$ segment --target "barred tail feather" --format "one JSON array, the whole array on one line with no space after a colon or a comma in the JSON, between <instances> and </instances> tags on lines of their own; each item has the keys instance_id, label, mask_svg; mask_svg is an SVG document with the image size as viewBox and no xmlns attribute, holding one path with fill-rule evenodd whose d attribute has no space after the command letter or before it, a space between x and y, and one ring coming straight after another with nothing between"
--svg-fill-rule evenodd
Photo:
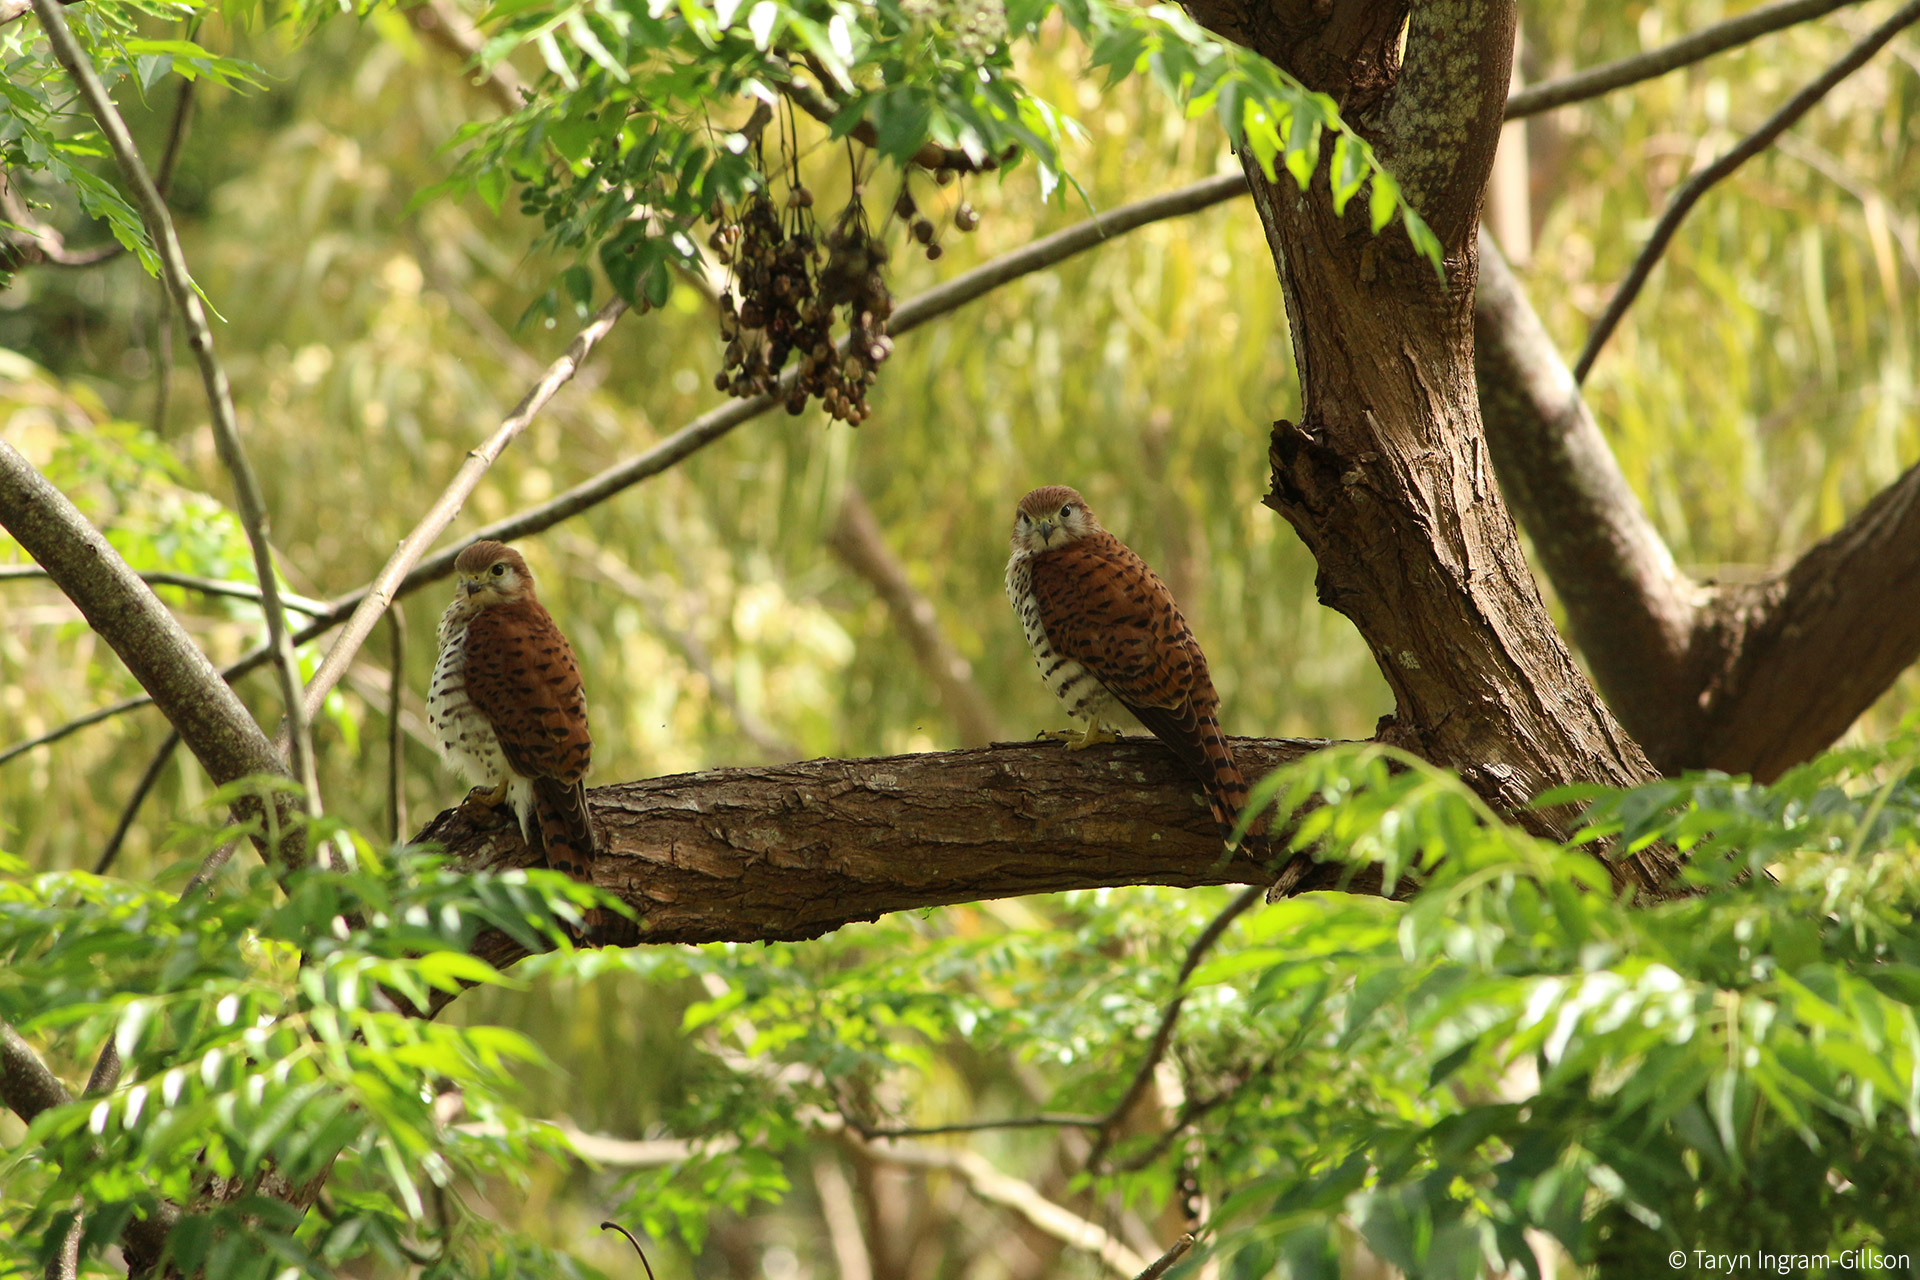
<instances>
[{"instance_id":1,"label":"barred tail feather","mask_svg":"<svg viewBox=\"0 0 1920 1280\"><path fill-rule=\"evenodd\" d=\"M592 884L597 846L583 784L577 780L571 784L550 778L536 778L533 783L534 817L547 865L583 883ZM597 941L603 938L613 918L604 908L589 909L586 918L588 937Z\"/></svg>"},{"instance_id":2,"label":"barred tail feather","mask_svg":"<svg viewBox=\"0 0 1920 1280\"><path fill-rule=\"evenodd\" d=\"M1229 840L1250 792L1211 708L1201 709L1190 698L1173 708L1124 706L1161 741L1174 750L1183 765L1200 784L1224 844ZM1264 837L1249 835L1245 844L1256 857L1265 844Z\"/></svg>"}]
</instances>

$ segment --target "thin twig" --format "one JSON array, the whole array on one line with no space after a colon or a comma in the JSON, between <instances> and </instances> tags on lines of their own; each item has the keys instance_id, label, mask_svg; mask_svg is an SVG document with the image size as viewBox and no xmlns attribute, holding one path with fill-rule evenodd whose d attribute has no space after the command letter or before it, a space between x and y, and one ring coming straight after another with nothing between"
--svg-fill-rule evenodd
<instances>
[{"instance_id":1,"label":"thin twig","mask_svg":"<svg viewBox=\"0 0 1920 1280\"><path fill-rule=\"evenodd\" d=\"M859 1150L875 1161L911 1168L946 1171L959 1174L975 1197L1013 1211L1037 1229L1071 1247L1091 1255L1116 1276L1131 1278L1150 1265L1148 1260L1098 1224L1045 1197L1032 1183L1014 1177L997 1168L985 1156L969 1149L909 1143L862 1143Z\"/></svg>"},{"instance_id":2,"label":"thin twig","mask_svg":"<svg viewBox=\"0 0 1920 1280\"><path fill-rule=\"evenodd\" d=\"M1119 1101L1104 1118L1085 1164L1089 1170L1098 1170L1113 1140L1116 1128L1144 1092L1168 1048L1187 993L1186 983L1206 954L1237 918L1265 896L1266 886L1253 886L1243 891L1218 914L1192 943L1176 979L1176 994L1166 1007L1148 1051Z\"/></svg>"},{"instance_id":3,"label":"thin twig","mask_svg":"<svg viewBox=\"0 0 1920 1280\"><path fill-rule=\"evenodd\" d=\"M1613 90L1654 78L1789 26L1813 19L1861 0L1788 0L1762 7L1692 33L1662 47L1515 91L1507 100L1504 118L1510 121L1603 95Z\"/></svg>"},{"instance_id":4,"label":"thin twig","mask_svg":"<svg viewBox=\"0 0 1920 1280\"><path fill-rule=\"evenodd\" d=\"M79 88L108 143L138 206L177 309L188 330L188 344L198 361L209 402L217 450L233 481L238 514L252 549L272 650L276 659L289 730L289 760L293 777L304 788L308 813L318 816L320 802L307 715L301 702L298 662L280 597L269 536L269 518L258 482L241 440L228 380L215 355L211 332L164 200L148 174L124 122L88 58L75 39L56 0L32 0L55 55Z\"/></svg>"},{"instance_id":5,"label":"thin twig","mask_svg":"<svg viewBox=\"0 0 1920 1280\"><path fill-rule=\"evenodd\" d=\"M887 1128L867 1125L849 1116L843 1116L847 1127L868 1140L927 1136L1008 1129L1053 1127L1066 1128L1099 1128L1105 1121L1104 1117L1073 1114L1041 1113L1036 1115L931 1126Z\"/></svg>"},{"instance_id":6,"label":"thin twig","mask_svg":"<svg viewBox=\"0 0 1920 1280\"><path fill-rule=\"evenodd\" d=\"M966 173L997 170L1004 159L987 155L976 161L963 150L944 147L929 139L921 145L910 158L911 163L925 169ZM841 105L819 89L802 81L790 79L778 87L782 95L814 119L830 127L842 109ZM869 147L878 148L878 131L872 120L863 117L847 131L847 135Z\"/></svg>"},{"instance_id":7,"label":"thin twig","mask_svg":"<svg viewBox=\"0 0 1920 1280\"><path fill-rule=\"evenodd\" d=\"M1159 1280L1196 1244L1196 1238L1191 1232L1181 1235L1170 1248L1137 1276L1134 1280Z\"/></svg>"},{"instance_id":8,"label":"thin twig","mask_svg":"<svg viewBox=\"0 0 1920 1280\"><path fill-rule=\"evenodd\" d=\"M1690 209L1711 187L1760 152L1904 28L1920 18L1920 0L1912 0L1877 27L1734 148L1688 180L1669 203L1627 275L1594 326L1573 368L1575 384L1583 384L1598 354L1638 294Z\"/></svg>"},{"instance_id":9,"label":"thin twig","mask_svg":"<svg viewBox=\"0 0 1920 1280\"><path fill-rule=\"evenodd\" d=\"M180 742L178 730L170 730L143 773L125 806L116 827L95 865L93 874L104 875L111 868L145 800L170 761Z\"/></svg>"},{"instance_id":10,"label":"thin twig","mask_svg":"<svg viewBox=\"0 0 1920 1280\"><path fill-rule=\"evenodd\" d=\"M313 715L346 670L380 618L407 583L425 582L410 572L456 516L489 467L574 373L628 307L617 297L601 308L487 440L472 450L442 494L401 543L369 587L357 594L352 613L304 692L304 710ZM449 568L457 547L446 556Z\"/></svg>"},{"instance_id":11,"label":"thin twig","mask_svg":"<svg viewBox=\"0 0 1920 1280\"><path fill-rule=\"evenodd\" d=\"M155 436L164 437L170 406L171 380L173 373L172 309L165 286L158 287L152 342L154 366L154 400L151 411L150 428Z\"/></svg>"},{"instance_id":12,"label":"thin twig","mask_svg":"<svg viewBox=\"0 0 1920 1280\"><path fill-rule=\"evenodd\" d=\"M388 782L389 836L392 843L399 844L407 828L404 780L404 734L402 724L403 698L406 686L405 673L407 631L404 610L391 609L387 616L390 638L390 672L388 708Z\"/></svg>"},{"instance_id":13,"label":"thin twig","mask_svg":"<svg viewBox=\"0 0 1920 1280\"><path fill-rule=\"evenodd\" d=\"M262 593L256 585L168 571L137 571L140 578L149 585L177 587L207 595L237 599L259 604L262 600ZM291 611L311 616L325 615L332 606L327 603L288 593L281 596L282 605ZM46 570L36 565L0 565L0 581L43 579L51 577Z\"/></svg>"},{"instance_id":14,"label":"thin twig","mask_svg":"<svg viewBox=\"0 0 1920 1280\"><path fill-rule=\"evenodd\" d=\"M639 1256L649 1280L653 1280L653 1274L649 1263L643 1249L635 1238L626 1228L612 1221L606 1221L599 1225L602 1231L610 1229L617 1231L628 1240Z\"/></svg>"},{"instance_id":15,"label":"thin twig","mask_svg":"<svg viewBox=\"0 0 1920 1280\"><path fill-rule=\"evenodd\" d=\"M1115 209L1035 241L911 298L895 310L889 322L889 334L899 336L1022 276L1040 271L1142 225L1197 212L1246 192L1244 176L1237 173L1210 178ZM666 470L749 421L784 403L785 381L775 393L729 402L705 413L643 453L614 466L545 503L475 531L464 543L481 537L509 541L539 533L613 497L628 488ZM0 763L88 726L149 704L151 698L137 697L103 708L0 752ZM391 589L396 599L448 574L461 547L454 547L422 560ZM295 634L295 643L306 643L335 628L370 597L368 587L339 598L331 609ZM256 670L267 659L266 649L255 649L221 671L230 682Z\"/></svg>"}]
</instances>

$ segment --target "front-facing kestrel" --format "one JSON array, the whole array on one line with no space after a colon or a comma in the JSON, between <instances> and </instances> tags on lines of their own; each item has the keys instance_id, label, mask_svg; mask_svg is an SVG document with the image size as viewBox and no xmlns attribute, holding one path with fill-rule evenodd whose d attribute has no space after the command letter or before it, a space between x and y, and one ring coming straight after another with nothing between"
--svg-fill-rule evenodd
<instances>
[{"instance_id":1,"label":"front-facing kestrel","mask_svg":"<svg viewBox=\"0 0 1920 1280\"><path fill-rule=\"evenodd\" d=\"M589 884L597 846L582 781L590 765L592 747L583 688L572 648L536 595L533 575L521 554L497 541L478 541L463 550L455 562L458 586L438 628L439 654L428 698L428 714L446 761L476 786L476 798L492 806L509 803L529 845L543 850L548 866ZM599 908L589 914L589 936L599 938L607 922Z\"/></svg>"},{"instance_id":2,"label":"front-facing kestrel","mask_svg":"<svg viewBox=\"0 0 1920 1280\"><path fill-rule=\"evenodd\" d=\"M1200 784L1223 839L1229 839L1248 797L1248 787L1217 721L1218 700L1204 656L1166 586L1144 561L1099 524L1077 491L1065 486L1047 486L1028 493L1018 504L1006 574L1006 590L1046 684L1072 715L1088 722L1083 733L1056 733L1074 750L1115 738L1108 717L1123 708L1170 748Z\"/></svg>"}]
</instances>

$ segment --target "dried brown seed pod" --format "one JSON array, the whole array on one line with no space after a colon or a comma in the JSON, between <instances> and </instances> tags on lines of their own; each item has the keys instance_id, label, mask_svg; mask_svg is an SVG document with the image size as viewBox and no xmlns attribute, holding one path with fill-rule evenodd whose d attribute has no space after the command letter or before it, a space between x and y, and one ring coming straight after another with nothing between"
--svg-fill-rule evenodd
<instances>
[{"instance_id":1,"label":"dried brown seed pod","mask_svg":"<svg viewBox=\"0 0 1920 1280\"><path fill-rule=\"evenodd\" d=\"M951 168L943 167L934 171L934 174L937 184L943 187L951 185L957 178L957 171Z\"/></svg>"},{"instance_id":2,"label":"dried brown seed pod","mask_svg":"<svg viewBox=\"0 0 1920 1280\"><path fill-rule=\"evenodd\" d=\"M934 234L934 226L930 220L923 218L918 218L911 225L911 235L923 245L930 243Z\"/></svg>"},{"instance_id":3,"label":"dried brown seed pod","mask_svg":"<svg viewBox=\"0 0 1920 1280\"><path fill-rule=\"evenodd\" d=\"M894 205L894 214L904 220L911 219L917 210L917 206L908 189L903 185Z\"/></svg>"},{"instance_id":4,"label":"dried brown seed pod","mask_svg":"<svg viewBox=\"0 0 1920 1280\"><path fill-rule=\"evenodd\" d=\"M963 232L971 232L978 227L980 220L979 214L969 203L962 201L955 210L954 220L956 227Z\"/></svg>"},{"instance_id":5,"label":"dried brown seed pod","mask_svg":"<svg viewBox=\"0 0 1920 1280\"><path fill-rule=\"evenodd\" d=\"M926 257L929 261L938 260L943 254L943 248L937 243L932 243L926 246Z\"/></svg>"}]
</instances>

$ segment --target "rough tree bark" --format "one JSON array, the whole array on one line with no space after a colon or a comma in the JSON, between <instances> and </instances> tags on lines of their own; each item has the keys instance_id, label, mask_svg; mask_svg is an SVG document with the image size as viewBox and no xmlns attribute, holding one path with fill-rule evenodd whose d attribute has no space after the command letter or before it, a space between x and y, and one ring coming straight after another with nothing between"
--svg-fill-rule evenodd
<instances>
[{"instance_id":1,"label":"rough tree bark","mask_svg":"<svg viewBox=\"0 0 1920 1280\"><path fill-rule=\"evenodd\" d=\"M1783 571L1751 584L1702 584L1680 570L1621 471L1563 360L1498 252L1483 235L1475 320L1481 408L1503 488L1531 539L1538 561L1566 607L1571 631L1616 713L1664 773L1709 767L1769 780L1827 747L1920 655L1920 467L1911 468L1839 529Z\"/></svg>"},{"instance_id":2,"label":"rough tree bark","mask_svg":"<svg viewBox=\"0 0 1920 1280\"><path fill-rule=\"evenodd\" d=\"M1396 711L1379 736L1453 769L1503 810L1516 813L1545 788L1574 780L1630 784L1655 776L1652 765L1608 711L1553 630L1493 475L1479 418L1473 360L1475 229L1503 115L1516 17L1512 0L1430 0L1381 4L1358 0L1201 0L1192 10L1207 26L1258 51L1340 102L1345 119L1372 143L1445 247L1444 282L1396 229L1373 237L1358 201L1336 217L1324 167L1307 192L1266 178L1249 155L1243 161L1285 295L1302 388L1302 421L1276 423L1272 434L1273 507L1288 519L1317 558L1320 599L1354 620L1397 698ZM1656 854L1628 869L1638 887L1651 892L1668 881L1672 863ZM1565 818L1535 814L1526 820L1554 831Z\"/></svg>"},{"instance_id":3,"label":"rough tree bark","mask_svg":"<svg viewBox=\"0 0 1920 1280\"><path fill-rule=\"evenodd\" d=\"M1152 739L1136 739L1073 753L1054 743L1004 743L968 750L862 759L823 759L778 766L719 769L598 787L589 796L602 845L595 880L642 913L644 943L801 940L886 913L1001 897L1130 884L1269 884L1274 872L1251 858L1226 856L1211 817L1173 755ZM438 843L471 868L538 866L513 824L494 813L465 806L441 813L417 838ZM1263 775L1328 744L1324 740L1233 739L1234 752L1250 776ZM1378 870L1324 862L1311 868L1301 888L1380 893ZM479 953L497 965L520 955L503 937L484 942Z\"/></svg>"}]
</instances>

